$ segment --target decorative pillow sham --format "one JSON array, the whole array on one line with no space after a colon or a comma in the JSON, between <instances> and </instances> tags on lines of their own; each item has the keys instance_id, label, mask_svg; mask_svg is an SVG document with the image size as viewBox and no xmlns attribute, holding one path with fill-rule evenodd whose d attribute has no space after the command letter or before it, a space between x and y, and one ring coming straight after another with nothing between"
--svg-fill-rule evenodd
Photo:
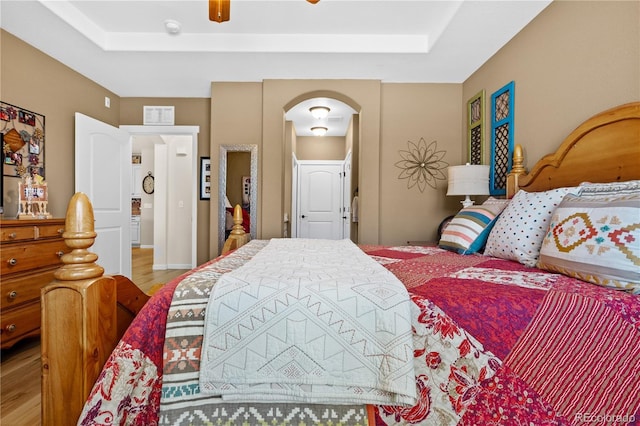
<instances>
[{"instance_id":1,"label":"decorative pillow sham","mask_svg":"<svg viewBox=\"0 0 640 426\"><path fill-rule=\"evenodd\" d=\"M596 183L584 182L579 185L581 196L591 196L612 195L635 194L640 193L640 180L633 180L629 181L605 183Z\"/></svg>"},{"instance_id":2,"label":"decorative pillow sham","mask_svg":"<svg viewBox=\"0 0 640 426\"><path fill-rule=\"evenodd\" d=\"M448 250L456 252L460 254L469 254L476 253L484 247L488 236L498 216L505 206L504 203L490 203L485 205L468 207L463 209L451 220L443 231L439 243L439 247Z\"/></svg>"},{"instance_id":3,"label":"decorative pillow sham","mask_svg":"<svg viewBox=\"0 0 640 426\"><path fill-rule=\"evenodd\" d=\"M640 192L635 194L588 196L566 196L553 214L549 230L543 242L538 263L538 268L560 273L599 285L640 294Z\"/></svg>"},{"instance_id":4,"label":"decorative pillow sham","mask_svg":"<svg viewBox=\"0 0 640 426\"><path fill-rule=\"evenodd\" d=\"M556 207L566 194L578 192L576 187L565 187L542 192L527 192L523 190L518 191L499 217L488 238L484 254L490 256L516 261L527 266L534 267L537 262L541 245L547 231L550 219Z\"/></svg>"}]
</instances>

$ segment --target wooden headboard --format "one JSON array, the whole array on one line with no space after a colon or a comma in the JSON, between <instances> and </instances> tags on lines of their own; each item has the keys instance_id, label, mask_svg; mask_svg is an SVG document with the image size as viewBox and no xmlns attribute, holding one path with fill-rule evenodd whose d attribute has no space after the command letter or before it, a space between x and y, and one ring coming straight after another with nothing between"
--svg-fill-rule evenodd
<instances>
[{"instance_id":1,"label":"wooden headboard","mask_svg":"<svg viewBox=\"0 0 640 426\"><path fill-rule=\"evenodd\" d=\"M512 169L507 179L507 197L510 198L520 189L533 192L568 186L575 186L583 182L614 182L640 179L640 102L634 102L609 109L590 118L575 129L562 143L556 152L545 156L535 164L528 174L523 166L524 162L523 150L521 146L515 146Z\"/></svg>"}]
</instances>

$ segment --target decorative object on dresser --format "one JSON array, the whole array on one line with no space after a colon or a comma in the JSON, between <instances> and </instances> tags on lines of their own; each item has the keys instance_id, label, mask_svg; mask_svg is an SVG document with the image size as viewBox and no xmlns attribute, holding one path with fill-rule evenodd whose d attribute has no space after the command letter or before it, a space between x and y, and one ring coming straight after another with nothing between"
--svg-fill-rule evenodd
<instances>
[{"instance_id":1,"label":"decorative object on dresser","mask_svg":"<svg viewBox=\"0 0 640 426\"><path fill-rule=\"evenodd\" d=\"M447 196L465 196L465 199L461 202L464 208L471 207L474 203L470 198L470 195L489 195L489 166L485 165L470 165L468 162L466 165L452 166L448 167L448 185Z\"/></svg>"},{"instance_id":2,"label":"decorative object on dresser","mask_svg":"<svg viewBox=\"0 0 640 426\"><path fill-rule=\"evenodd\" d=\"M2 280L0 286L2 297L1 302L0 335L1 346L3 349L11 346L21 339L32 336L37 336L40 332L40 289L52 281L56 270L62 263L60 259L63 254L69 251L62 237L64 229L64 219L43 219L41 220L1 220L1 270Z\"/></svg>"},{"instance_id":3,"label":"decorative object on dresser","mask_svg":"<svg viewBox=\"0 0 640 426\"><path fill-rule=\"evenodd\" d=\"M52 215L48 211L48 188L47 183L37 174L33 176L26 176L18 185L19 202L17 219L51 219Z\"/></svg>"}]
</instances>

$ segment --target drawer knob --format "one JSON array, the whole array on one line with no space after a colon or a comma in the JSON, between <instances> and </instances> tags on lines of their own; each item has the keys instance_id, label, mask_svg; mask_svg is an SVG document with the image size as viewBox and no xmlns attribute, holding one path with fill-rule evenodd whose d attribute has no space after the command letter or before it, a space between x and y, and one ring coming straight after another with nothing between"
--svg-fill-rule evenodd
<instances>
[{"instance_id":1,"label":"drawer knob","mask_svg":"<svg viewBox=\"0 0 640 426\"><path fill-rule=\"evenodd\" d=\"M13 258L12 258L8 260L8 264L11 266L15 266L17 263L17 259Z\"/></svg>"},{"instance_id":2,"label":"drawer knob","mask_svg":"<svg viewBox=\"0 0 640 426\"><path fill-rule=\"evenodd\" d=\"M10 300L11 299L16 299L18 295L17 291L11 291L8 296Z\"/></svg>"},{"instance_id":3,"label":"drawer knob","mask_svg":"<svg viewBox=\"0 0 640 426\"><path fill-rule=\"evenodd\" d=\"M11 232L8 236L9 239L14 239L18 236L17 235L14 231L12 234Z\"/></svg>"},{"instance_id":4,"label":"drawer knob","mask_svg":"<svg viewBox=\"0 0 640 426\"><path fill-rule=\"evenodd\" d=\"M56 252L56 254L59 258L63 256L64 254L64 252L63 251L60 251Z\"/></svg>"},{"instance_id":5,"label":"drawer knob","mask_svg":"<svg viewBox=\"0 0 640 426\"><path fill-rule=\"evenodd\" d=\"M59 228L61 229L57 229L59 230L57 231L59 235L62 235L64 232L64 228Z\"/></svg>"},{"instance_id":6,"label":"drawer knob","mask_svg":"<svg viewBox=\"0 0 640 426\"><path fill-rule=\"evenodd\" d=\"M17 328L18 327L14 324L10 324L6 326L6 330L9 332L14 332Z\"/></svg>"}]
</instances>

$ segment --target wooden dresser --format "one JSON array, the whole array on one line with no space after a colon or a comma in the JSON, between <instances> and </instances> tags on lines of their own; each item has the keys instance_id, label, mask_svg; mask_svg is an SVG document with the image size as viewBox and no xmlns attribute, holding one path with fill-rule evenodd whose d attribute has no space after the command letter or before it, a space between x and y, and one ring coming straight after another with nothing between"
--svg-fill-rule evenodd
<instances>
[{"instance_id":1,"label":"wooden dresser","mask_svg":"<svg viewBox=\"0 0 640 426\"><path fill-rule=\"evenodd\" d=\"M13 345L22 338L39 335L41 319L40 302L41 288L52 281L54 272L62 263L60 258L63 254L72 251L66 245L62 237L64 230L64 219L45 219L41 220L0 220L1 240L1 268L0 293L1 297L0 322L0 345L3 349Z\"/></svg>"}]
</instances>

